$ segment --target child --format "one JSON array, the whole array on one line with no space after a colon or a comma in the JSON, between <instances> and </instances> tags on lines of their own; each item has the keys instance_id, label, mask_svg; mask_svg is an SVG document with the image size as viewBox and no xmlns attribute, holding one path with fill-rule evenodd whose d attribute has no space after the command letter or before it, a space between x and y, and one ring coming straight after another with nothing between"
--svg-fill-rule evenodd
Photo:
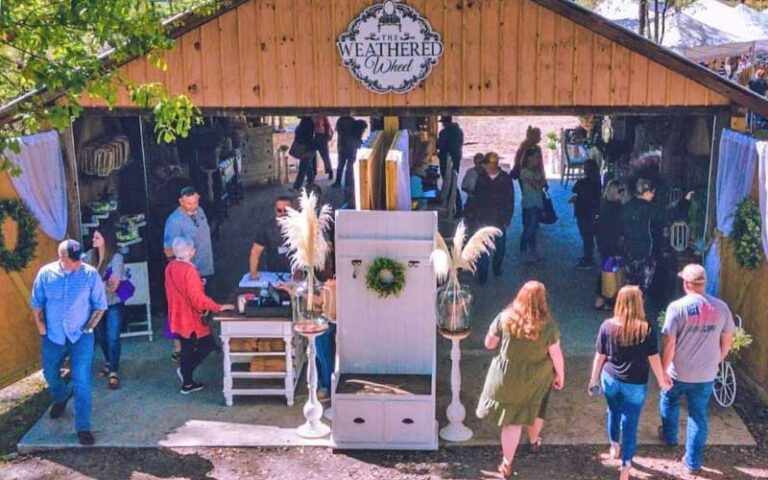
<instances>
[{"instance_id":1,"label":"child","mask_svg":"<svg viewBox=\"0 0 768 480\"><path fill-rule=\"evenodd\" d=\"M574 213L582 240L583 246L583 255L579 260L576 266L577 269L588 269L593 266L594 258L594 242L596 222L600 209L601 188L598 165L594 160L586 160L584 166L585 178L578 180L573 188L573 195L569 201L574 204Z\"/></svg>"}]
</instances>

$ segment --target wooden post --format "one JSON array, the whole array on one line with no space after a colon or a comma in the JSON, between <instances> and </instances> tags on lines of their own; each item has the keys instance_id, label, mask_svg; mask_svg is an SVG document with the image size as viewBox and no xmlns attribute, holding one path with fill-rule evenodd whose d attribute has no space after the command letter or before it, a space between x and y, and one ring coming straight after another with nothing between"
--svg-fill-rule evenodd
<instances>
[{"instance_id":1,"label":"wooden post","mask_svg":"<svg viewBox=\"0 0 768 480\"><path fill-rule=\"evenodd\" d=\"M384 129L386 132L397 131L399 128L399 117L391 116L384 116Z\"/></svg>"},{"instance_id":2,"label":"wooden post","mask_svg":"<svg viewBox=\"0 0 768 480\"><path fill-rule=\"evenodd\" d=\"M82 242L81 223L81 203L79 189L78 169L77 168L75 144L73 123L70 121L70 127L63 131L60 136L63 149L64 165L66 188L68 215L67 236Z\"/></svg>"},{"instance_id":3,"label":"wooden post","mask_svg":"<svg viewBox=\"0 0 768 480\"><path fill-rule=\"evenodd\" d=\"M730 125L730 115L726 113L713 116L713 126L708 185L707 193L706 212L704 234L704 239L708 240L715 228L717 223L716 216L717 211L716 206L716 185L717 173L719 162L719 148L723 130Z\"/></svg>"}]
</instances>

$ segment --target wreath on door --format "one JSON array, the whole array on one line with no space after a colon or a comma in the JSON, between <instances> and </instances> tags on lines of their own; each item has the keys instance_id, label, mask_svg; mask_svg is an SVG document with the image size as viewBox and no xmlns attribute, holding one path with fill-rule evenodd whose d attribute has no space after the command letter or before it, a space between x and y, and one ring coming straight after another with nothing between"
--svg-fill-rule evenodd
<instances>
[{"instance_id":1,"label":"wreath on door","mask_svg":"<svg viewBox=\"0 0 768 480\"><path fill-rule=\"evenodd\" d=\"M5 199L0 201L0 266L8 272L24 270L34 257L37 245L36 230L38 225L38 221L21 200ZM7 247L6 237L2 227L7 216L18 224L18 236L15 248L12 250Z\"/></svg>"},{"instance_id":2,"label":"wreath on door","mask_svg":"<svg viewBox=\"0 0 768 480\"><path fill-rule=\"evenodd\" d=\"M405 284L405 265L392 259L381 257L376 257L367 270L366 275L366 287L370 290L378 294L379 298L391 296L399 296Z\"/></svg>"}]
</instances>

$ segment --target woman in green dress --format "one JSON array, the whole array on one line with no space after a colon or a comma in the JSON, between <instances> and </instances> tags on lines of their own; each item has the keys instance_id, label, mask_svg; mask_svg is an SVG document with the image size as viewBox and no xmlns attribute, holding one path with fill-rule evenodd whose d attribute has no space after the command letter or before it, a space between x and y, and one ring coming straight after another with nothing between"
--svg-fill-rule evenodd
<instances>
[{"instance_id":1,"label":"woman in green dress","mask_svg":"<svg viewBox=\"0 0 768 480\"><path fill-rule=\"evenodd\" d=\"M541 444L540 433L543 427L549 394L552 388L560 391L564 385L564 364L558 327L551 318L544 285L536 281L529 281L520 290L515 298L493 321L485 339L485 347L491 351L501 345L499 352L490 365L476 412L478 417L491 420L501 427L501 440L503 451L503 458L498 468L500 474L505 478L512 474L512 464L519 442L523 424L527 429L532 453L537 452Z\"/></svg>"}]
</instances>

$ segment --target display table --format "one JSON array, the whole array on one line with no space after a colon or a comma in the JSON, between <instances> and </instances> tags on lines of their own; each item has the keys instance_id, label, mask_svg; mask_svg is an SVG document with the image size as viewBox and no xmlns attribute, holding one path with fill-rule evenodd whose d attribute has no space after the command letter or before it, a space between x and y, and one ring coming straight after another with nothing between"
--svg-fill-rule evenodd
<instances>
[{"instance_id":1,"label":"display table","mask_svg":"<svg viewBox=\"0 0 768 480\"><path fill-rule=\"evenodd\" d=\"M294 393L304 362L304 339L294 331L291 317L254 317L232 312L222 312L214 315L214 321L221 322L221 335L223 354L223 390L226 406L232 406L234 395L266 396L285 395L288 407L294 405ZM283 351L233 351L232 344L235 339L263 340L280 339L284 342ZM251 361L260 357L284 360L285 368L281 371L250 371Z\"/></svg>"}]
</instances>

